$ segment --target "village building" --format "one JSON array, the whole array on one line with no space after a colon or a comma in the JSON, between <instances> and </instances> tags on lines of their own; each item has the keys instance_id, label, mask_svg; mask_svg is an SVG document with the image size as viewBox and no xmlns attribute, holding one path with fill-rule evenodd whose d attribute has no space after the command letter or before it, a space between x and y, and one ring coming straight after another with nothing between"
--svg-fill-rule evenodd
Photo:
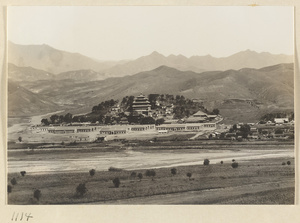
<instances>
[{"instance_id":1,"label":"village building","mask_svg":"<svg viewBox=\"0 0 300 223\"><path fill-rule=\"evenodd\" d=\"M288 123L288 118L275 118L274 121L276 124L281 124Z\"/></svg>"},{"instance_id":2,"label":"village building","mask_svg":"<svg viewBox=\"0 0 300 223\"><path fill-rule=\"evenodd\" d=\"M208 119L211 120L215 118L216 116L209 117L207 114L201 111L198 111L198 112L189 117L184 121L187 123L202 123L208 120Z\"/></svg>"},{"instance_id":3,"label":"village building","mask_svg":"<svg viewBox=\"0 0 300 223\"><path fill-rule=\"evenodd\" d=\"M134 100L132 106L133 111L137 112L138 114L142 114L147 116L151 116L151 105L147 97L141 94L142 95L137 96Z\"/></svg>"},{"instance_id":4,"label":"village building","mask_svg":"<svg viewBox=\"0 0 300 223\"><path fill-rule=\"evenodd\" d=\"M48 131L49 133L60 134L75 133L76 133L76 130L73 126L72 128L68 127L50 127L49 129L48 127Z\"/></svg>"},{"instance_id":5,"label":"village building","mask_svg":"<svg viewBox=\"0 0 300 223\"><path fill-rule=\"evenodd\" d=\"M124 125L116 126L118 125L114 125L110 126L106 126L102 128L101 127L100 134L108 135L117 134L126 134L132 132L139 132L146 131L155 130L155 125Z\"/></svg>"},{"instance_id":6,"label":"village building","mask_svg":"<svg viewBox=\"0 0 300 223\"><path fill-rule=\"evenodd\" d=\"M171 131L193 131L210 130L215 130L216 128L216 124L214 123L195 123L191 124L188 123L184 124L165 124L158 126L156 126L156 130L160 131L164 130Z\"/></svg>"},{"instance_id":7,"label":"village building","mask_svg":"<svg viewBox=\"0 0 300 223\"><path fill-rule=\"evenodd\" d=\"M91 132L97 129L95 128L97 127L78 127L77 130L78 133L83 132Z\"/></svg>"},{"instance_id":8,"label":"village building","mask_svg":"<svg viewBox=\"0 0 300 223\"><path fill-rule=\"evenodd\" d=\"M105 127L100 130L100 134L105 135L109 135L122 134L126 134L128 131L126 126L107 126Z\"/></svg>"},{"instance_id":9,"label":"village building","mask_svg":"<svg viewBox=\"0 0 300 223\"><path fill-rule=\"evenodd\" d=\"M155 130L155 126L154 124L152 125L130 125L129 127L129 131L134 131L132 132L137 131L142 131Z\"/></svg>"}]
</instances>

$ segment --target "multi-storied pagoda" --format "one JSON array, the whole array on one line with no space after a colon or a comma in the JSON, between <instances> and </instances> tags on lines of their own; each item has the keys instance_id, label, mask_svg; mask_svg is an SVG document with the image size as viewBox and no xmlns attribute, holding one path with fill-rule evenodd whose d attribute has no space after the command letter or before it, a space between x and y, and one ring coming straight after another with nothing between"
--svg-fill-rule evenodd
<instances>
[{"instance_id":1,"label":"multi-storied pagoda","mask_svg":"<svg viewBox=\"0 0 300 223\"><path fill-rule=\"evenodd\" d=\"M132 105L133 111L135 111L139 114L141 114L149 116L151 115L151 105L147 97L146 97L142 94L141 94L135 98Z\"/></svg>"}]
</instances>

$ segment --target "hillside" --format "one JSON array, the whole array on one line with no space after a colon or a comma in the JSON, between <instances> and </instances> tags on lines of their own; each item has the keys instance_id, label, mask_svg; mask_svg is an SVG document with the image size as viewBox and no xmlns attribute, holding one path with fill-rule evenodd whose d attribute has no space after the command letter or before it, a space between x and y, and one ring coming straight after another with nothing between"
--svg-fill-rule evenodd
<instances>
[{"instance_id":1,"label":"hillside","mask_svg":"<svg viewBox=\"0 0 300 223\"><path fill-rule=\"evenodd\" d=\"M51 73L47 72L43 70L36 69L31 67L19 67L13 64L9 63L8 64L8 79L9 79L13 81L27 81L46 80L50 80L54 79L54 75Z\"/></svg>"},{"instance_id":2,"label":"hillside","mask_svg":"<svg viewBox=\"0 0 300 223\"><path fill-rule=\"evenodd\" d=\"M41 45L21 45L8 42L8 62L20 67L31 67L55 74L56 74L73 70L78 70L91 69L97 72L102 70L107 69L117 64L117 62L110 62L112 61L104 62L100 62L93 59L85 56L78 53L72 53L59 50L45 44Z\"/></svg>"},{"instance_id":3,"label":"hillside","mask_svg":"<svg viewBox=\"0 0 300 223\"><path fill-rule=\"evenodd\" d=\"M74 83L77 82L82 82L105 79L105 77L100 73L96 72L92 70L79 70L64 72L55 75L51 73L31 67L20 67L10 63L8 65L8 79L13 81L16 82L22 82L22 86L26 87L26 88L32 84L33 83L38 82L60 80L68 79L70 81Z\"/></svg>"},{"instance_id":4,"label":"hillside","mask_svg":"<svg viewBox=\"0 0 300 223\"><path fill-rule=\"evenodd\" d=\"M78 70L63 72L56 75L55 78L56 79L58 80L69 79L73 81L85 81L90 80L88 81L95 80L101 80L106 78L103 74L96 72L90 69L86 69L88 70Z\"/></svg>"},{"instance_id":5,"label":"hillside","mask_svg":"<svg viewBox=\"0 0 300 223\"><path fill-rule=\"evenodd\" d=\"M219 108L221 114L225 116L228 121L238 118L256 120L265 113L284 110L293 110L294 90L293 79L294 77L293 64L280 64L278 65L257 69L244 68L239 70L213 71L198 73L190 71L180 71L176 69L164 66L159 67L153 70L139 73L131 76L112 78L98 81L75 82L67 80L45 80L21 84L33 92L38 92L39 95L68 109L73 114L85 112L89 112L93 106L98 104L102 101L113 99L121 99L127 95L131 95L135 96L141 93L146 94L154 93L163 94L182 95L188 98L195 99L195 98L203 100L205 105L208 109Z\"/></svg>"},{"instance_id":6,"label":"hillside","mask_svg":"<svg viewBox=\"0 0 300 223\"><path fill-rule=\"evenodd\" d=\"M59 110L59 106L56 104L50 101L41 95L36 94L9 80L8 83L8 116L29 116L39 114L46 113Z\"/></svg>"}]
</instances>

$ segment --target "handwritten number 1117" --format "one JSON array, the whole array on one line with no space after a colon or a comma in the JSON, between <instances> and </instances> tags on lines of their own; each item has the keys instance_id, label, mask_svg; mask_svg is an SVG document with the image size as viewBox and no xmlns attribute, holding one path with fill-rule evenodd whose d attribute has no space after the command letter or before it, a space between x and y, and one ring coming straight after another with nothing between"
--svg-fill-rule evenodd
<instances>
[{"instance_id":1,"label":"handwritten number 1117","mask_svg":"<svg viewBox=\"0 0 300 223\"><path fill-rule=\"evenodd\" d=\"M31 218L33 218L33 217L30 212L29 214L27 213L22 213L24 212L20 213L16 213L14 212L12 216L11 221L27 221Z\"/></svg>"}]
</instances>

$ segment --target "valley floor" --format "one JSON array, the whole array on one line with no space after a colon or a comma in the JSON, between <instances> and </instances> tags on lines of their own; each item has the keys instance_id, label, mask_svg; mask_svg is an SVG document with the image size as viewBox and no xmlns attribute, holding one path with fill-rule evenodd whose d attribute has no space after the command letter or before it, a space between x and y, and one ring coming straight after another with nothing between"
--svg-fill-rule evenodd
<instances>
[{"instance_id":1,"label":"valley floor","mask_svg":"<svg viewBox=\"0 0 300 223\"><path fill-rule=\"evenodd\" d=\"M295 173L294 160L290 155L280 154L280 156L274 157L270 157L262 156L258 158L249 160L236 158L236 162L238 162L238 168L232 168L230 159L225 159L223 164L214 162L207 166L203 166L203 159L196 165L179 166L154 168L156 174L153 178L145 176L146 168L139 168L131 170L112 171L102 170L96 170L95 176L90 176L88 169L84 172L80 171L50 172L31 173L29 170L23 178L18 172L12 172L8 173L8 185L14 177L18 183L12 187L12 192L8 194L8 204L118 204L294 204L295 191ZM76 187L81 183L85 183L88 192L82 196L76 195ZM115 188L112 180L117 177L121 180L120 188ZM41 196L39 200L35 199L33 195L35 189L41 190ZM137 177L131 177L132 172L142 173L143 177L141 180ZM43 159L47 161L54 159L54 156L45 155ZM171 175L171 168L175 167L177 171L176 175ZM287 161L291 161L291 165L281 165ZM18 153L20 159L26 155ZM192 174L190 179L187 177L187 172ZM98 162L104 161L105 159L99 158ZM88 163L92 166L94 163ZM17 158L15 154L14 159Z\"/></svg>"}]
</instances>

